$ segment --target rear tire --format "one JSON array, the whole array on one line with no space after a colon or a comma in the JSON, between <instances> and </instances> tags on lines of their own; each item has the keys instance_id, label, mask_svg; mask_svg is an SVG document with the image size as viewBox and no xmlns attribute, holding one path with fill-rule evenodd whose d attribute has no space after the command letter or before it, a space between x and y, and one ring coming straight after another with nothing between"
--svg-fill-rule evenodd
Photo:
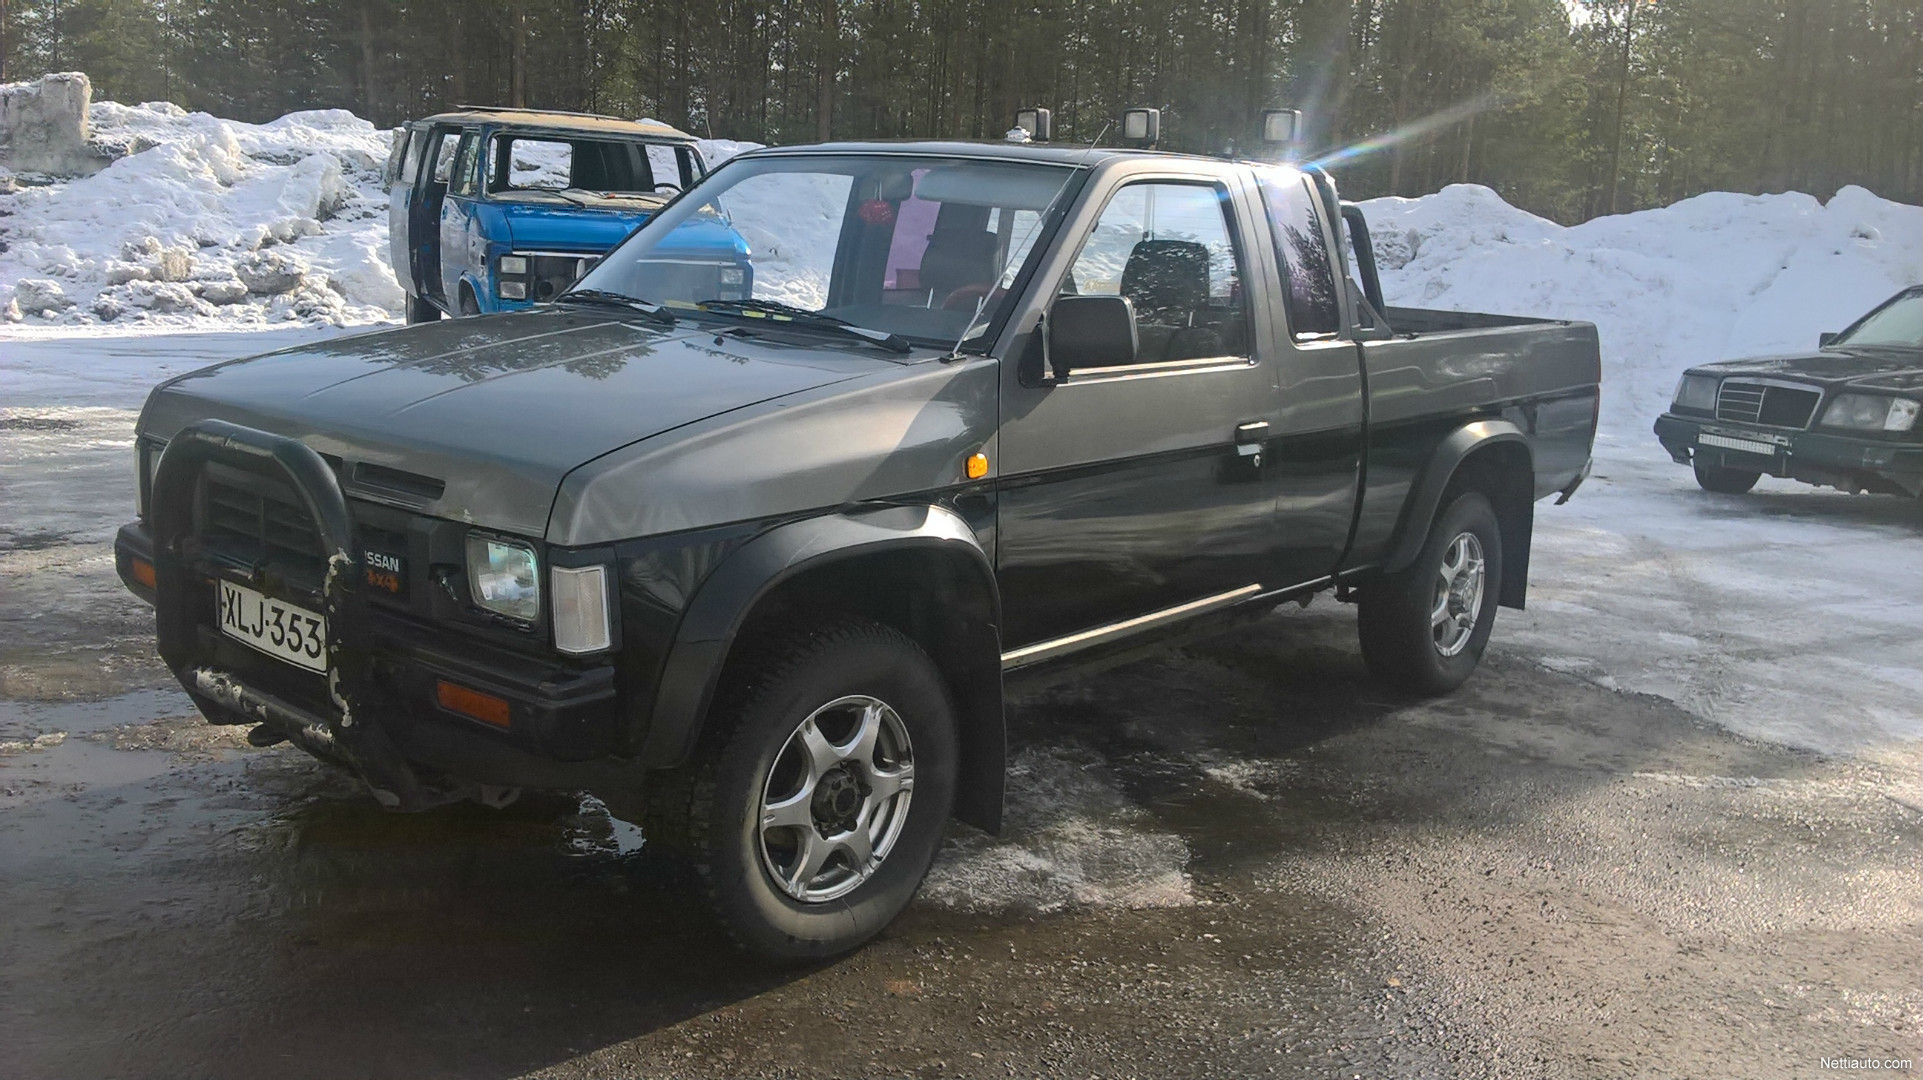
<instances>
[{"instance_id":1,"label":"rear tire","mask_svg":"<svg viewBox=\"0 0 1923 1080\"><path fill-rule=\"evenodd\" d=\"M854 949L885 928L911 901L935 856L952 808L959 759L954 714L941 673L918 645L890 627L850 619L818 630L787 631L730 663L696 757L686 768L657 777L646 793L646 838L679 865L692 870L720 923L744 950L778 963L822 960Z\"/></svg>"},{"instance_id":2,"label":"rear tire","mask_svg":"<svg viewBox=\"0 0 1923 1080\"><path fill-rule=\"evenodd\" d=\"M1430 696L1451 692L1465 682L1478 665L1493 626L1502 571L1501 531L1491 504L1483 493L1469 492L1455 499L1437 518L1415 561L1401 572L1383 575L1360 590L1358 630L1364 660L1374 677L1411 693Z\"/></svg>"},{"instance_id":3,"label":"rear tire","mask_svg":"<svg viewBox=\"0 0 1923 1080\"><path fill-rule=\"evenodd\" d=\"M1761 473L1707 464L1698 459L1692 464L1696 480L1703 489L1716 493L1738 495L1748 493L1758 483Z\"/></svg>"},{"instance_id":4,"label":"rear tire","mask_svg":"<svg viewBox=\"0 0 1923 1080\"><path fill-rule=\"evenodd\" d=\"M436 321L442 318L442 311L426 298L409 294L406 298L406 321L409 325Z\"/></svg>"}]
</instances>

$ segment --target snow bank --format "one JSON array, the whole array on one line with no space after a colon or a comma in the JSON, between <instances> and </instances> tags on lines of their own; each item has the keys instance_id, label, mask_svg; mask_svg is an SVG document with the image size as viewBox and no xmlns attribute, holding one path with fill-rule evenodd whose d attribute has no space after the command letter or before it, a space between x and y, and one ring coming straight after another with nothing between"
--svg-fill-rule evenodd
<instances>
[{"instance_id":1,"label":"snow bank","mask_svg":"<svg viewBox=\"0 0 1923 1080\"><path fill-rule=\"evenodd\" d=\"M394 135L344 110L300 111L260 125L222 119L162 102L134 105L98 101L89 110L92 140L121 156L96 176L43 184L0 171L0 199L12 213L0 251L0 320L49 327L163 330L241 329L296 324L351 326L390 321L401 313L404 297L389 260L387 200L379 180ZM711 166L758 144L704 139L699 148Z\"/></svg>"},{"instance_id":2,"label":"snow bank","mask_svg":"<svg viewBox=\"0 0 1923 1080\"><path fill-rule=\"evenodd\" d=\"M23 187L14 193L7 250L0 254L0 306L8 318L77 326L99 324L195 327L265 325L293 321L348 325L389 320L399 309L403 296L387 262L384 196L378 183L390 136L343 110L300 112L260 126L233 122L159 102L133 106L101 101L89 110L95 140L120 148L124 155L96 175L61 183Z\"/></svg>"},{"instance_id":3,"label":"snow bank","mask_svg":"<svg viewBox=\"0 0 1923 1080\"><path fill-rule=\"evenodd\" d=\"M1516 209L1483 186L1456 185L1417 199L1385 198L1364 202L1379 260L1385 296L1394 305L1577 319L1597 323L1604 355L1604 439L1643 439L1668 400L1680 371L1695 363L1813 347L1820 331L1838 330L1901 287L1923 282L1923 209L1882 199L1859 187L1844 187L1827 204L1801 193L1757 196L1712 192L1656 210L1606 217L1568 228Z\"/></svg>"}]
</instances>

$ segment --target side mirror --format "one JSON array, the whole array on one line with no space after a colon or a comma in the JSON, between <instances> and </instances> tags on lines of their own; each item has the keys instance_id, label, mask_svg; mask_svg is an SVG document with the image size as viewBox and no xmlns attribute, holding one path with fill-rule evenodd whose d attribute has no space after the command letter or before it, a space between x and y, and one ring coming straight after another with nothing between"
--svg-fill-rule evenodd
<instances>
[{"instance_id":1,"label":"side mirror","mask_svg":"<svg viewBox=\"0 0 1923 1080\"><path fill-rule=\"evenodd\" d=\"M1098 368L1128 365L1136 360L1139 344L1135 314L1130 300L1123 296L1087 295L1058 297L1050 309L1047 322L1047 342L1049 363L1056 378L1064 378L1074 369Z\"/></svg>"},{"instance_id":2,"label":"side mirror","mask_svg":"<svg viewBox=\"0 0 1923 1080\"><path fill-rule=\"evenodd\" d=\"M1826 347L1832 344L1839 336L1839 332L1823 332L1819 334L1819 348Z\"/></svg>"}]
</instances>

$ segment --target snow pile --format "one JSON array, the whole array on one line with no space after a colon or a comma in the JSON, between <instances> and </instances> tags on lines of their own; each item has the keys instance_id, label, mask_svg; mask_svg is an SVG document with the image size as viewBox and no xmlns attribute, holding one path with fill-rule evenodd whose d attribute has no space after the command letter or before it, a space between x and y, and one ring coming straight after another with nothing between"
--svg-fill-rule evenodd
<instances>
[{"instance_id":1,"label":"snow pile","mask_svg":"<svg viewBox=\"0 0 1923 1080\"><path fill-rule=\"evenodd\" d=\"M127 152L99 174L67 182L23 187L14 194L7 249L0 256L0 309L8 319L29 318L65 324L256 325L298 320L344 325L388 320L400 308L403 294L388 265L385 202L379 181L391 136L341 109L295 113L261 126L234 122L156 102L132 107L104 101L90 107L94 139Z\"/></svg>"},{"instance_id":2,"label":"snow pile","mask_svg":"<svg viewBox=\"0 0 1923 1080\"><path fill-rule=\"evenodd\" d=\"M1702 362L1815 347L1819 332L1841 329L1897 289L1923 281L1923 209L1882 199L1859 187L1844 187L1826 204L1807 194L1749 195L1710 192L1661 209L1600 218L1568 228L1511 207L1485 186L1456 185L1417 199L1385 198L1364 202L1389 304L1593 321L1598 326L1604 359L1604 436L1640 440L1667 403L1681 370Z\"/></svg>"}]
</instances>

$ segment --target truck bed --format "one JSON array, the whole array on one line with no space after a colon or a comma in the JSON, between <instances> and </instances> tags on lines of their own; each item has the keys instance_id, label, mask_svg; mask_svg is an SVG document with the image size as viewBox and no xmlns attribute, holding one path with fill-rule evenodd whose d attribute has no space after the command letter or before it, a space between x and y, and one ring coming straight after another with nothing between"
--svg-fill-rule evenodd
<instances>
[{"instance_id":1,"label":"truck bed","mask_svg":"<svg viewBox=\"0 0 1923 1080\"><path fill-rule=\"evenodd\" d=\"M1420 335L1445 332L1552 324L1557 320L1471 312L1390 306L1383 314L1392 329L1399 333Z\"/></svg>"}]
</instances>

